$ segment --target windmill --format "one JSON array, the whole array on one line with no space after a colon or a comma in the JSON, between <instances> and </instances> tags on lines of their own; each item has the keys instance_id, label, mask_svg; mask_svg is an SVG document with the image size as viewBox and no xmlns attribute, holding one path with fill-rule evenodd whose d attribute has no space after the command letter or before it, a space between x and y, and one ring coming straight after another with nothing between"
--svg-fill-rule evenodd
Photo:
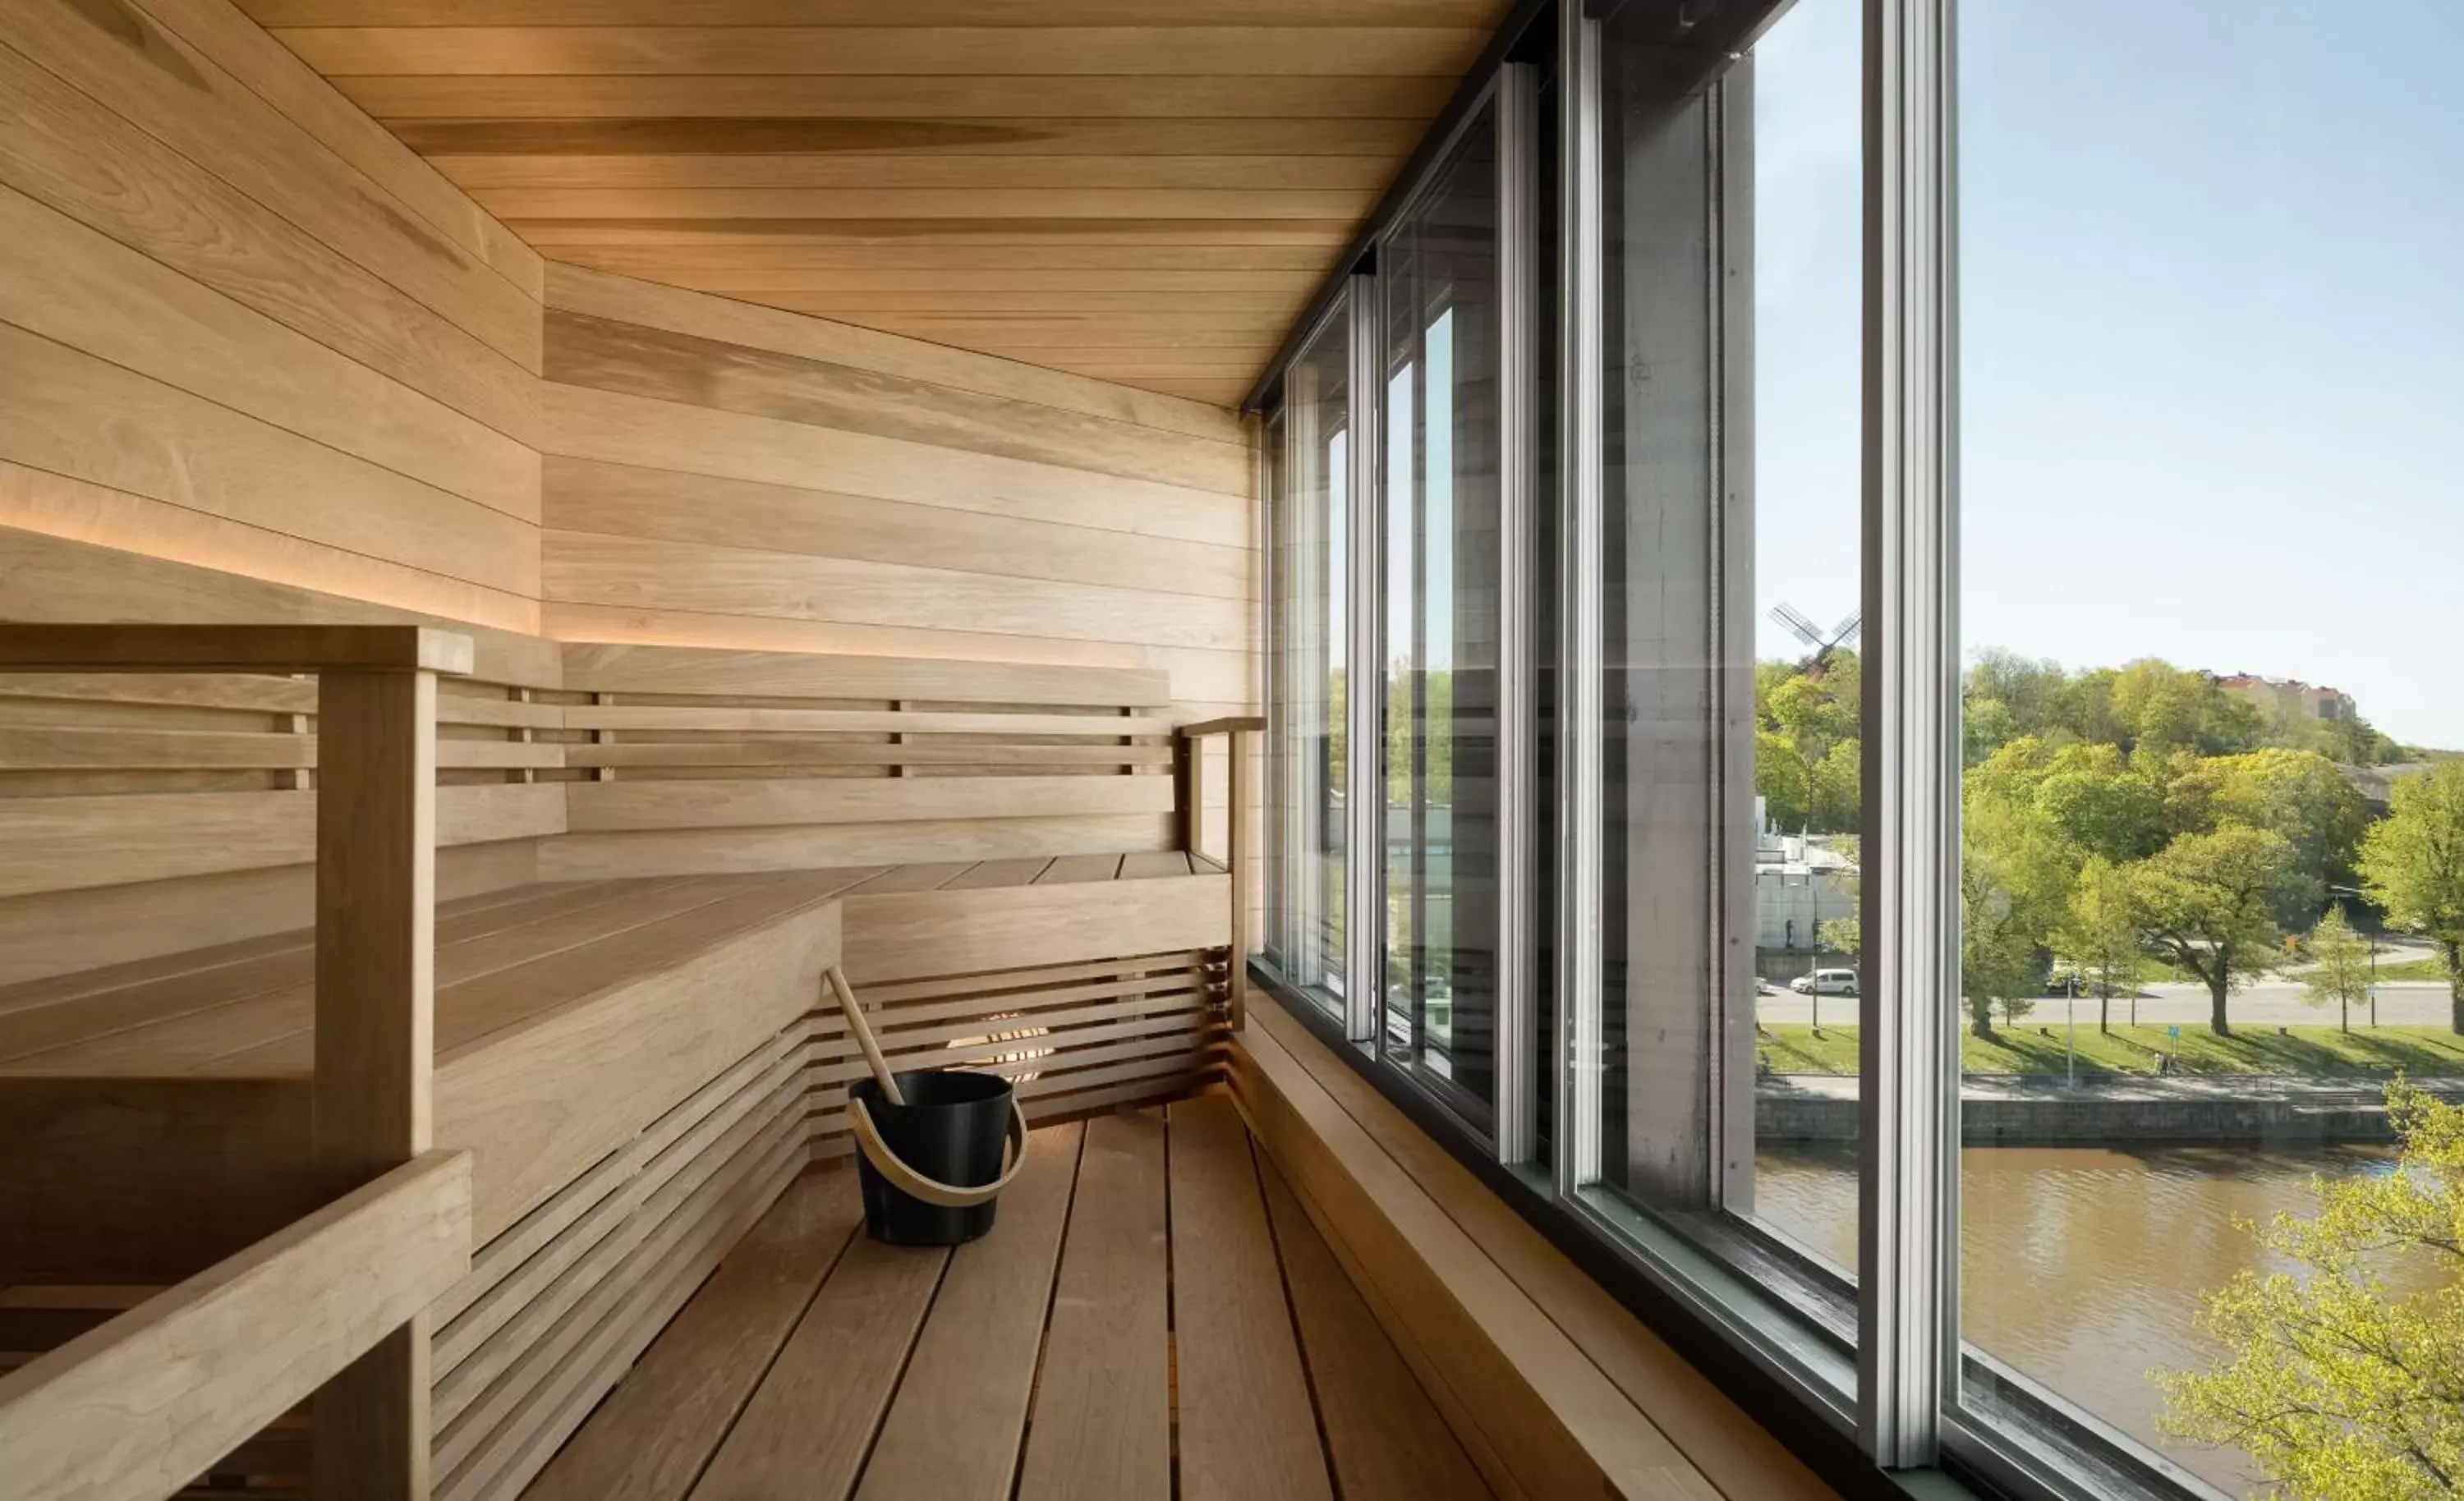
<instances>
[{"instance_id":1,"label":"windmill","mask_svg":"<svg viewBox=\"0 0 2464 1501\"><path fill-rule=\"evenodd\" d=\"M1771 618L1804 642L1812 653L1800 665L1799 671L1811 681L1818 681L1835 654L1841 646L1856 638L1860 628L1861 613L1852 613L1827 633L1793 605L1781 602L1769 611Z\"/></svg>"}]
</instances>

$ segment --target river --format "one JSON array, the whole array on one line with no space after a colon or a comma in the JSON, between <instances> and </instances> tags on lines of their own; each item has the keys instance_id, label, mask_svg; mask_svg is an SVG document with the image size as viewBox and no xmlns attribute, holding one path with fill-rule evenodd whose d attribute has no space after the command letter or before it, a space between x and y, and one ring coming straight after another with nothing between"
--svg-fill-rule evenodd
<instances>
[{"instance_id":1,"label":"river","mask_svg":"<svg viewBox=\"0 0 2464 1501\"><path fill-rule=\"evenodd\" d=\"M2162 1446L2172 1459L2236 1495L2260 1483L2247 1455L2162 1442L2154 1426L2162 1397L2145 1373L2155 1368L2206 1363L2215 1351L2193 1325L2204 1296L2262 1258L2234 1220L2315 1208L2311 1178L2386 1170L2392 1151L2371 1146L2273 1148L2150 1145L2133 1148L1972 1147L1962 1152L1962 1321L1968 1340L2136 1437ZM1758 1154L1756 1199L1760 1218L1815 1251L1847 1266L1857 1255L1855 1149L1769 1144Z\"/></svg>"}]
</instances>

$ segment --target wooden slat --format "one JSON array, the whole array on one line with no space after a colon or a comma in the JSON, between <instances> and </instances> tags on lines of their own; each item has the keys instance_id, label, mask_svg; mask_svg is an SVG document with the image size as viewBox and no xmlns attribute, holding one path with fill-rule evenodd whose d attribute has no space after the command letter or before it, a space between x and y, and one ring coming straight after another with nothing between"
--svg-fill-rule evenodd
<instances>
[{"instance_id":1,"label":"wooden slat","mask_svg":"<svg viewBox=\"0 0 2464 1501\"><path fill-rule=\"evenodd\" d=\"M1032 884L1051 861L1049 858L1030 857L1019 859L983 861L944 884L942 890L967 890Z\"/></svg>"},{"instance_id":2,"label":"wooden slat","mask_svg":"<svg viewBox=\"0 0 2464 1501\"><path fill-rule=\"evenodd\" d=\"M850 980L865 984L1095 959L1116 954L1125 946L1182 949L1220 947L1228 934L1228 877L1190 877L1181 881L1046 884L963 893L939 892L849 897L847 968Z\"/></svg>"},{"instance_id":3,"label":"wooden slat","mask_svg":"<svg viewBox=\"0 0 2464 1501\"><path fill-rule=\"evenodd\" d=\"M730 828L803 824L850 824L943 819L997 819L1074 815L1099 816L1170 812L1171 787L1162 777L1015 776L890 779L825 778L772 780L624 781L575 785L569 795L568 817L574 833Z\"/></svg>"},{"instance_id":4,"label":"wooden slat","mask_svg":"<svg viewBox=\"0 0 2464 1501\"><path fill-rule=\"evenodd\" d=\"M1271 1495L1299 1501L1332 1495L1275 1250L1244 1130L1228 1099L1217 1097L1177 1102L1169 1110L1174 1316L1178 1400L1179 1494L1194 1501Z\"/></svg>"},{"instance_id":5,"label":"wooden slat","mask_svg":"<svg viewBox=\"0 0 2464 1501\"><path fill-rule=\"evenodd\" d=\"M1119 878L1122 881L1191 875L1195 871L1186 852L1181 850L1135 853L1125 857L1119 872Z\"/></svg>"},{"instance_id":6,"label":"wooden slat","mask_svg":"<svg viewBox=\"0 0 2464 1501\"><path fill-rule=\"evenodd\" d=\"M1136 815L927 820L911 822L571 835L541 847L541 876L557 880L602 880L676 872L789 871L814 868L994 859L1159 847L1169 842L1168 815Z\"/></svg>"},{"instance_id":7,"label":"wooden slat","mask_svg":"<svg viewBox=\"0 0 2464 1501\"><path fill-rule=\"evenodd\" d=\"M476 25L577 26L869 26L884 21L876 0L250 0L242 9L266 27ZM1047 0L1026 12L1004 0L920 0L898 12L896 19L916 27L1020 27L1032 26L1169 28L1191 23L1191 15L1167 0ZM1425 26L1483 27L1495 18L1490 0L1244 0L1240 14L1253 24L1294 27Z\"/></svg>"},{"instance_id":8,"label":"wooden slat","mask_svg":"<svg viewBox=\"0 0 2464 1501\"><path fill-rule=\"evenodd\" d=\"M1485 1501L1491 1492L1384 1331L1271 1163L1260 1161L1259 1170L1297 1328L1307 1356L1317 1410L1340 1494L1350 1501Z\"/></svg>"},{"instance_id":9,"label":"wooden slat","mask_svg":"<svg viewBox=\"0 0 2464 1501\"><path fill-rule=\"evenodd\" d=\"M1155 707L1171 702L1171 682L1160 672L1032 663L968 662L940 659L707 650L670 646L576 643L563 646L565 685L573 689L649 695L722 695L1021 704L1086 707Z\"/></svg>"},{"instance_id":10,"label":"wooden slat","mask_svg":"<svg viewBox=\"0 0 2464 1501\"><path fill-rule=\"evenodd\" d=\"M1062 884L1093 881L1109 881L1117 878L1124 859L1117 855L1056 857L1038 879L1038 884Z\"/></svg>"},{"instance_id":11,"label":"wooden slat","mask_svg":"<svg viewBox=\"0 0 2464 1501\"><path fill-rule=\"evenodd\" d=\"M851 1489L951 1253L946 1249L890 1246L858 1236L840 1258L691 1495L697 1501L765 1501L785 1491L818 1499L844 1497Z\"/></svg>"},{"instance_id":12,"label":"wooden slat","mask_svg":"<svg viewBox=\"0 0 2464 1501\"><path fill-rule=\"evenodd\" d=\"M577 767L886 767L929 766L983 768L1000 767L1158 767L1169 764L1171 751L1164 746L1104 746L967 744L863 744L781 740L742 741L701 740L689 742L562 746L562 764Z\"/></svg>"},{"instance_id":13,"label":"wooden slat","mask_svg":"<svg viewBox=\"0 0 2464 1501\"><path fill-rule=\"evenodd\" d=\"M1170 723L1158 717L1092 714L989 713L619 705L577 706L566 709L566 729L581 729L928 734L1008 737L1092 735L1107 738L1165 733Z\"/></svg>"},{"instance_id":14,"label":"wooden slat","mask_svg":"<svg viewBox=\"0 0 2464 1501\"><path fill-rule=\"evenodd\" d=\"M1024 78L1001 76L926 75L842 76L823 90L807 78L737 76L707 78L679 76L514 77L510 76L351 76L334 79L346 97L382 121L449 119L560 119L696 116L707 118L897 118L938 120L995 115L1022 119L1219 118L1426 119L1435 115L1454 88L1454 78L1418 77L1170 76Z\"/></svg>"},{"instance_id":15,"label":"wooden slat","mask_svg":"<svg viewBox=\"0 0 2464 1501\"><path fill-rule=\"evenodd\" d=\"M742 1409L857 1227L859 1215L851 1171L806 1176L793 1185L662 1334L612 1396L523 1493L527 1501L681 1501Z\"/></svg>"},{"instance_id":16,"label":"wooden slat","mask_svg":"<svg viewBox=\"0 0 2464 1501\"><path fill-rule=\"evenodd\" d=\"M1164 1123L1157 1116L1100 1116L1087 1122L1076 1196L1054 1294L1041 1381L1036 1391L1017 1493L1021 1501L1097 1495L1124 1498L1166 1498L1171 1490L1170 1418L1166 1351L1167 1302Z\"/></svg>"},{"instance_id":17,"label":"wooden slat","mask_svg":"<svg viewBox=\"0 0 2464 1501\"><path fill-rule=\"evenodd\" d=\"M424 1306L467 1270L471 1243L469 1158L461 1153L435 1153L365 1185L295 1225L6 1377L0 1377L0 1450L10 1457L6 1483L13 1494L57 1501L153 1501L183 1487L241 1440L265 1426Z\"/></svg>"},{"instance_id":18,"label":"wooden slat","mask_svg":"<svg viewBox=\"0 0 2464 1501\"><path fill-rule=\"evenodd\" d=\"M1067 1123L1031 1133L1027 1164L1001 1196L993 1236L957 1248L868 1463L857 1494L864 1501L902 1501L924 1495L953 1501L1007 1501L1043 1342L1045 1316L1076 1177L1084 1127Z\"/></svg>"}]
</instances>

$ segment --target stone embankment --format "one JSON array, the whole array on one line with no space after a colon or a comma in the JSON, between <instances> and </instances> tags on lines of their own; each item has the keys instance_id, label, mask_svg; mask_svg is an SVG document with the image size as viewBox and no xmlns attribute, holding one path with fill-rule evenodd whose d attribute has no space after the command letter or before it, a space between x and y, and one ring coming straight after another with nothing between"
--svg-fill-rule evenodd
<instances>
[{"instance_id":1,"label":"stone embankment","mask_svg":"<svg viewBox=\"0 0 2464 1501\"><path fill-rule=\"evenodd\" d=\"M1961 1087L1962 1139L1969 1145L2097 1143L2124 1142L2308 1144L2392 1140L2381 1084L2362 1080L2270 1076L2094 1078L2073 1085L2060 1077L1969 1076ZM1759 1080L1755 1101L1758 1141L1853 1142L1859 1136L1859 1082L1854 1077L1780 1075ZM2423 1080L2423 1086L2444 1099L2464 1101L2464 1080Z\"/></svg>"}]
</instances>

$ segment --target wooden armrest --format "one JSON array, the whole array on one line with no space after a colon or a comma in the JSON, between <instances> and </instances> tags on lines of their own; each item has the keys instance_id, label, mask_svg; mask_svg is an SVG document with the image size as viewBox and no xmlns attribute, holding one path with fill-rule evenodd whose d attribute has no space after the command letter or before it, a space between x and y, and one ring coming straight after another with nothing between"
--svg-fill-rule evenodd
<instances>
[{"instance_id":1,"label":"wooden armrest","mask_svg":"<svg viewBox=\"0 0 2464 1501\"><path fill-rule=\"evenodd\" d=\"M142 1501L173 1493L423 1310L468 1272L472 1246L472 1157L467 1151L425 1154L0 1380L0 1498L89 1497L99 1501Z\"/></svg>"},{"instance_id":2,"label":"wooden armrest","mask_svg":"<svg viewBox=\"0 0 2464 1501\"><path fill-rule=\"evenodd\" d=\"M1265 720L1261 716L1231 716L1181 725L1175 730L1179 736L1192 739L1219 733L1233 733L1255 730L1262 731L1265 729Z\"/></svg>"},{"instance_id":3,"label":"wooden armrest","mask_svg":"<svg viewBox=\"0 0 2464 1501\"><path fill-rule=\"evenodd\" d=\"M473 670L474 643L469 636L420 625L337 625L0 624L0 670L82 672L142 671L291 673L425 670L464 676Z\"/></svg>"}]
</instances>

